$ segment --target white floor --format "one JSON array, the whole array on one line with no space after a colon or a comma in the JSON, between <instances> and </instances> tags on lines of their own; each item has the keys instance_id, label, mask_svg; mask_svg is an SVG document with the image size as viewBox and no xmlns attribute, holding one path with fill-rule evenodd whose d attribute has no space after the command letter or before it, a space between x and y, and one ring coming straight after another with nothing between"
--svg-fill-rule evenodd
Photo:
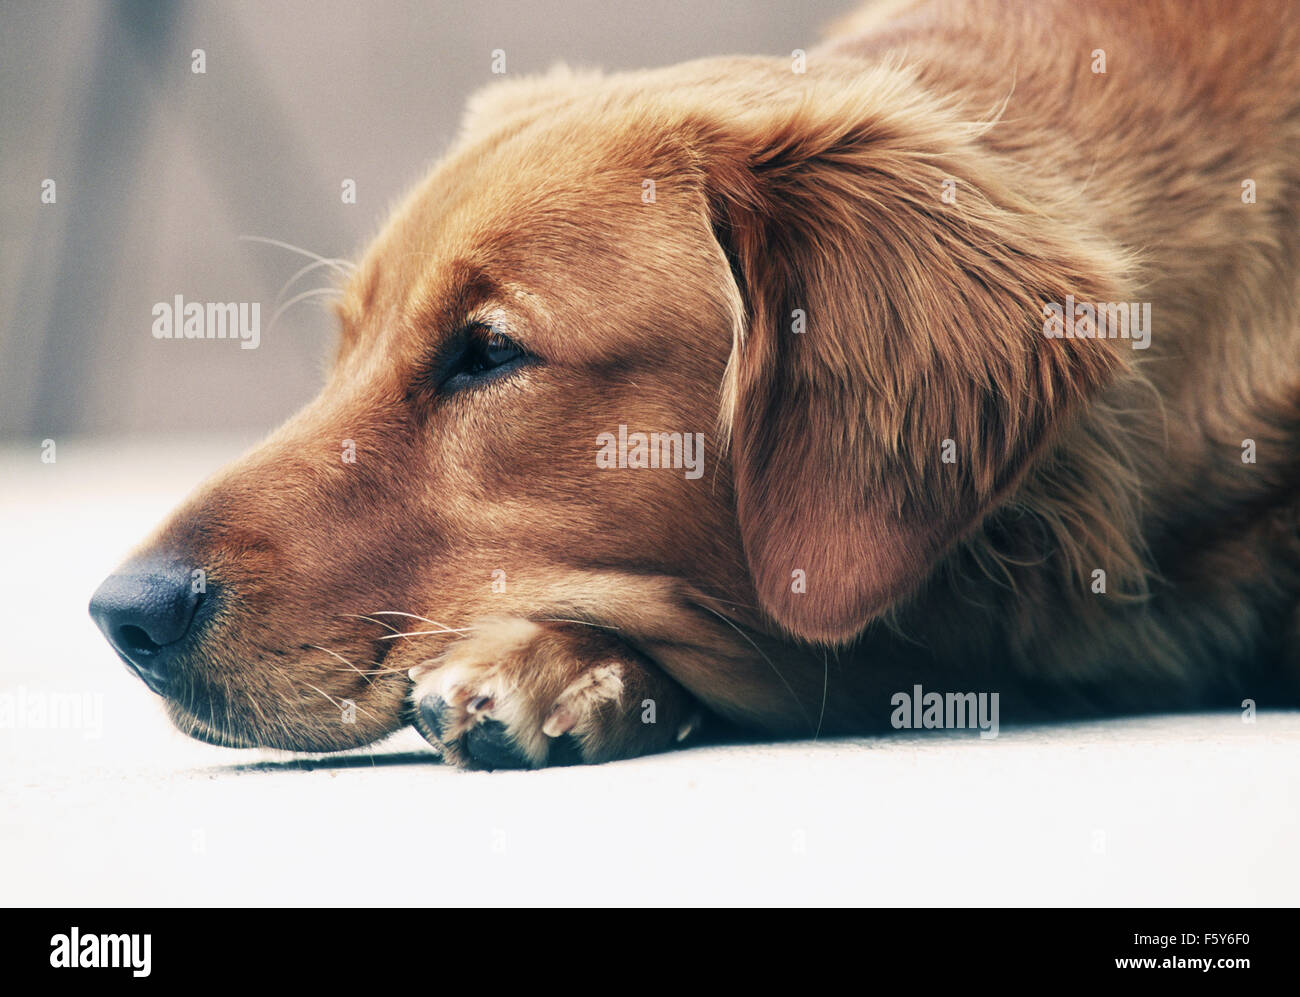
<instances>
[{"instance_id":1,"label":"white floor","mask_svg":"<svg viewBox=\"0 0 1300 997\"><path fill-rule=\"evenodd\" d=\"M909 736L695 750L600 767L527 773L464 774L439 768L411 732L355 755L311 758L207 747L173 732L155 700L110 652L84 613L98 579L186 490L239 446L236 442L96 444L59 440L56 464L41 464L38 442L0 454L0 904L87 905L394 904L458 906L503 903L720 904L781 903L882 904L1218 905L1293 904L1300 898L1300 713L1262 713L1249 725L1236 714L1168 717L1002 731L1000 738ZM5 708L27 715L57 692L91 704L78 729L31 729Z\"/></svg>"}]
</instances>

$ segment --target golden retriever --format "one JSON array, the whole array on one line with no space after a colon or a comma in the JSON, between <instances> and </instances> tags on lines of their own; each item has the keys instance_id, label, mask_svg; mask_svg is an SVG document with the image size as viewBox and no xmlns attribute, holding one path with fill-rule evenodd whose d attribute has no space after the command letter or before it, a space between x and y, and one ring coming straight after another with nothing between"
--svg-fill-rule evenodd
<instances>
[{"instance_id":1,"label":"golden retriever","mask_svg":"<svg viewBox=\"0 0 1300 997\"><path fill-rule=\"evenodd\" d=\"M91 614L184 730L213 743L323 751L368 743L412 722L456 765L488 768L616 759L673 746L703 727L796 737L889 729L900 691L996 692L1009 718L1295 700L1300 654L1300 18L1289 3L969 1L874 6L843 23L823 47L781 58L721 58L615 75L563 71L491 85L471 101L457 144L393 215L345 287L338 352L321 395L261 445L202 487L94 596Z\"/></svg>"}]
</instances>

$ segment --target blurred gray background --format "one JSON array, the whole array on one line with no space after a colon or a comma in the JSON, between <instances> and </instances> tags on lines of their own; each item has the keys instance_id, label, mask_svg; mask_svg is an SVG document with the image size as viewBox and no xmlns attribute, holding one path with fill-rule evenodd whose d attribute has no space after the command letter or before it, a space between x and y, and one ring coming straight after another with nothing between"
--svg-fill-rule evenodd
<instances>
[{"instance_id":1,"label":"blurred gray background","mask_svg":"<svg viewBox=\"0 0 1300 997\"><path fill-rule=\"evenodd\" d=\"M315 393L335 330L320 297L294 306L268 331L279 289L307 261L284 250L238 239L250 234L283 240L327 256L354 256L377 229L389 205L447 148L467 94L492 81L491 52L505 50L509 75L543 71L558 61L614 69L659 65L714 54L782 54L814 44L828 22L857 5L857 0L803 0L796 4L703 0L636 0L454 3L443 0L376 2L4 2L0 3L0 438L37 440L62 434L117 434L268 430ZM228 341L160 341L152 338L152 306L181 294L187 300L262 302L262 344L252 351ZM330 273L322 269L293 285L294 292L327 284ZM356 180L357 204L341 203L343 178ZM206 74L191 72L191 51L205 50ZM55 179L57 202L41 204L41 184Z\"/></svg>"}]
</instances>

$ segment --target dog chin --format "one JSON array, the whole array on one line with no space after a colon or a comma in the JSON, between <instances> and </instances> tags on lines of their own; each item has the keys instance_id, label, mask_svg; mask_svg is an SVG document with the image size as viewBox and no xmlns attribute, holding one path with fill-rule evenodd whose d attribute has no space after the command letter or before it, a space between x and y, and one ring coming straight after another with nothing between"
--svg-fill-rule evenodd
<instances>
[{"instance_id":1,"label":"dog chin","mask_svg":"<svg viewBox=\"0 0 1300 997\"><path fill-rule=\"evenodd\" d=\"M245 749L255 748L303 753L328 753L358 748L375 742L393 731L386 730L376 734L368 729L351 728L338 732L328 732L324 730L252 730L234 719L222 716L200 716L174 702L168 704L167 711L172 724L181 732L198 741L218 747ZM402 726L401 722L395 722L392 730Z\"/></svg>"},{"instance_id":2,"label":"dog chin","mask_svg":"<svg viewBox=\"0 0 1300 997\"><path fill-rule=\"evenodd\" d=\"M196 740L218 747L245 748L266 747L236 728L228 724L217 726L214 720L201 719L175 703L168 705L168 715L172 723L179 731Z\"/></svg>"}]
</instances>

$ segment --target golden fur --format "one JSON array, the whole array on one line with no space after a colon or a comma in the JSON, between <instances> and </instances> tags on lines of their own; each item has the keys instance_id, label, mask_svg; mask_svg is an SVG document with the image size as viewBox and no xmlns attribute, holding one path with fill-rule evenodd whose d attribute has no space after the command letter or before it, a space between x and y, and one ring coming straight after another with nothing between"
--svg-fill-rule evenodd
<instances>
[{"instance_id":1,"label":"golden fur","mask_svg":"<svg viewBox=\"0 0 1300 997\"><path fill-rule=\"evenodd\" d=\"M614 76L566 71L493 85L471 101L459 142L387 223L346 288L339 353L322 394L274 436L199 491L146 547L205 566L221 600L184 667L192 696L171 703L182 729L221 743L323 749L370 742L413 720L410 699L443 698L448 759L475 765L467 738L485 716L498 719L528 764L544 764L556 734L574 733L586 761L658 750L694 730L700 713L771 734L847 733L886 727L896 690L999 691L1004 718L1293 698L1300 669L1300 20L1288 3L973 1L881 5L847 19L797 74L787 58L724 58ZM428 382L428 362L456 331L476 322L499 329L540 360L473 390L446 397ZM619 427L706 434L706 474L596 469L596 438ZM1042 307L1070 296L1085 302L1150 302L1154 322L1149 350L1122 340L1046 338ZM342 440L356 441L356 464L340 461ZM355 723L340 722L341 701L357 703Z\"/></svg>"}]
</instances>

